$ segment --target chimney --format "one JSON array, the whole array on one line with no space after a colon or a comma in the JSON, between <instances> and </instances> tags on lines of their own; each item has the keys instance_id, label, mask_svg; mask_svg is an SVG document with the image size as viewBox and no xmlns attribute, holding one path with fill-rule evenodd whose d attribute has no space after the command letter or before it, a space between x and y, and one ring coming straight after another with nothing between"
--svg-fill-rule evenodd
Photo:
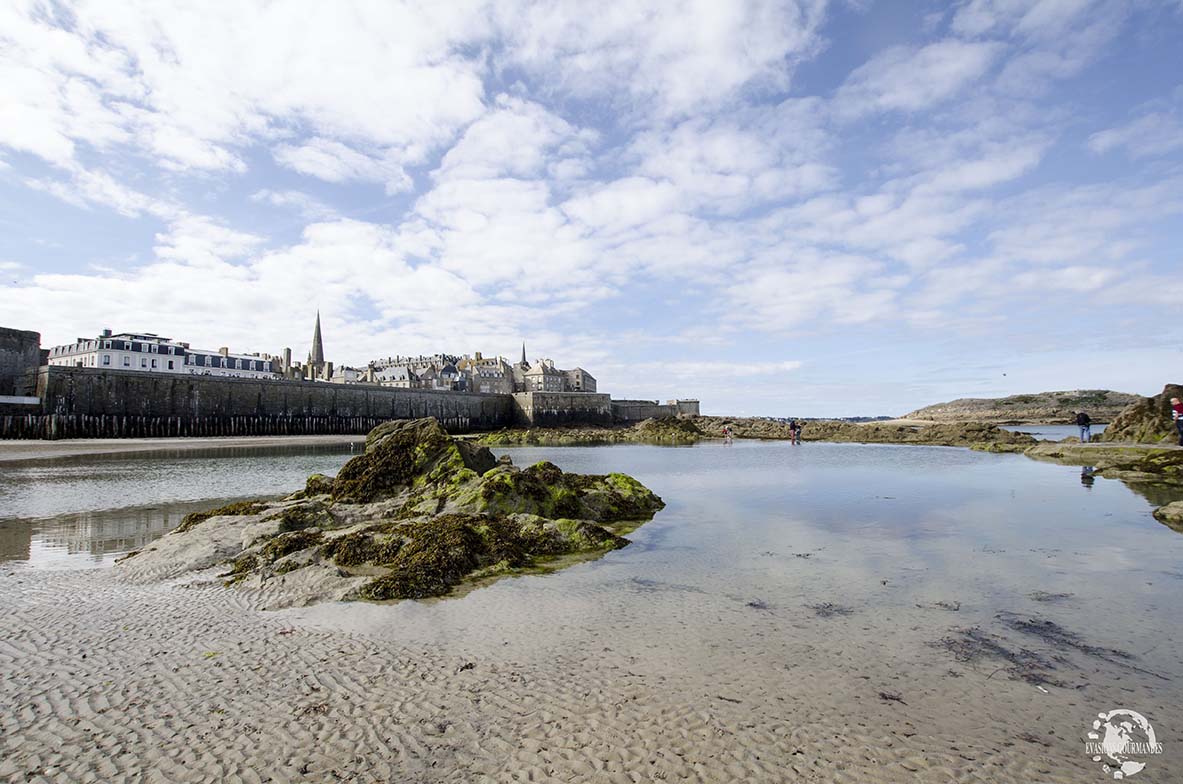
<instances>
[{"instance_id":1,"label":"chimney","mask_svg":"<svg viewBox=\"0 0 1183 784\"><path fill-rule=\"evenodd\" d=\"M222 357L228 357L229 352L229 348L224 346L219 348L219 352Z\"/></svg>"},{"instance_id":2,"label":"chimney","mask_svg":"<svg viewBox=\"0 0 1183 784\"><path fill-rule=\"evenodd\" d=\"M101 332L101 337L108 338L112 336L112 330L109 328L104 328Z\"/></svg>"},{"instance_id":3,"label":"chimney","mask_svg":"<svg viewBox=\"0 0 1183 784\"><path fill-rule=\"evenodd\" d=\"M474 354L476 362L477 361L481 361L482 359L482 353L478 351Z\"/></svg>"}]
</instances>

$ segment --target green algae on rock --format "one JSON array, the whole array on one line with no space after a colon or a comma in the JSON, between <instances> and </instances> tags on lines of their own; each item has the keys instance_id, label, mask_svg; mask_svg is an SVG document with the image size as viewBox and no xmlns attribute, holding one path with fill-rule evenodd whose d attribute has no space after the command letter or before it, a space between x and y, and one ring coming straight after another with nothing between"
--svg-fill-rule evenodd
<instances>
[{"instance_id":1,"label":"green algae on rock","mask_svg":"<svg viewBox=\"0 0 1183 784\"><path fill-rule=\"evenodd\" d=\"M325 600L360 599L379 601L443 596L464 583L541 570L595 557L629 544L622 536L649 519L665 504L637 480L624 474L584 475L567 473L546 460L520 470L506 458L498 461L486 447L450 437L434 419L387 422L370 433L364 453L350 460L334 478L314 474L303 490L277 502L252 502L239 535L227 529L233 520L221 520L216 530L221 548L237 538L241 543L231 551L219 550L232 565L225 582L267 597L268 606L279 607ZM167 554L190 550L183 541L145 556L167 561L154 566L164 573L177 573ZM197 524L167 537L202 537Z\"/></svg>"},{"instance_id":2,"label":"green algae on rock","mask_svg":"<svg viewBox=\"0 0 1183 784\"><path fill-rule=\"evenodd\" d=\"M803 422L801 440L849 443L875 443L971 447L985 451L1019 451L1036 442L1029 434L1010 432L992 424L973 422L964 422L918 426L889 423L871 423L863 424L834 420L813 420ZM692 419L701 431L710 435L721 437L726 426L734 437L771 440L789 439L791 435L787 424L778 420L759 418L736 418L699 416Z\"/></svg>"},{"instance_id":3,"label":"green algae on rock","mask_svg":"<svg viewBox=\"0 0 1183 784\"><path fill-rule=\"evenodd\" d=\"M481 435L475 442L485 446L531 445L566 446L626 443L692 444L706 436L690 418L673 416L647 419L631 426L605 427L578 427L505 429Z\"/></svg>"}]
</instances>

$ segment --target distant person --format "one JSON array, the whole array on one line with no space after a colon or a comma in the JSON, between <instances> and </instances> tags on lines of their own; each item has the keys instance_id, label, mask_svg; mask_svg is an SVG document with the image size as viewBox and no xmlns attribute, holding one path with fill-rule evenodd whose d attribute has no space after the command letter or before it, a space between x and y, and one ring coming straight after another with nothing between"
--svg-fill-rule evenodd
<instances>
[{"instance_id":1,"label":"distant person","mask_svg":"<svg viewBox=\"0 0 1183 784\"><path fill-rule=\"evenodd\" d=\"M802 430L803 428L803 422L794 420L790 429L793 444L799 444Z\"/></svg>"},{"instance_id":2,"label":"distant person","mask_svg":"<svg viewBox=\"0 0 1183 784\"><path fill-rule=\"evenodd\" d=\"M1080 432L1080 443L1088 443L1091 437L1090 433L1091 423L1091 419L1086 412L1082 411L1077 413L1076 422Z\"/></svg>"},{"instance_id":3,"label":"distant person","mask_svg":"<svg viewBox=\"0 0 1183 784\"><path fill-rule=\"evenodd\" d=\"M1171 398L1172 416L1179 438L1179 445L1183 447L1183 402L1178 398Z\"/></svg>"},{"instance_id":4,"label":"distant person","mask_svg":"<svg viewBox=\"0 0 1183 784\"><path fill-rule=\"evenodd\" d=\"M788 427L790 438L790 442L794 444L797 443L797 437L799 425L797 421L794 419L789 421Z\"/></svg>"},{"instance_id":5,"label":"distant person","mask_svg":"<svg viewBox=\"0 0 1183 784\"><path fill-rule=\"evenodd\" d=\"M725 443L729 443L732 442L732 432L729 426L725 425L722 430Z\"/></svg>"}]
</instances>

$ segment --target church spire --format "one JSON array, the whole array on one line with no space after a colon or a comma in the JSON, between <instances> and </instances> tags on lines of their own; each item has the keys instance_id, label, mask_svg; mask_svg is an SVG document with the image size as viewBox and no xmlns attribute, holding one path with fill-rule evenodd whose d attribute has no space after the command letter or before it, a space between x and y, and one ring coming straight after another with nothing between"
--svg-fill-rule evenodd
<instances>
[{"instance_id":1,"label":"church spire","mask_svg":"<svg viewBox=\"0 0 1183 784\"><path fill-rule=\"evenodd\" d=\"M523 366L528 364L527 358L526 351L525 343L523 341L522 348L521 363Z\"/></svg>"},{"instance_id":2,"label":"church spire","mask_svg":"<svg viewBox=\"0 0 1183 784\"><path fill-rule=\"evenodd\" d=\"M317 310L316 321L310 356L310 362L315 368L324 365L324 353L319 310Z\"/></svg>"}]
</instances>

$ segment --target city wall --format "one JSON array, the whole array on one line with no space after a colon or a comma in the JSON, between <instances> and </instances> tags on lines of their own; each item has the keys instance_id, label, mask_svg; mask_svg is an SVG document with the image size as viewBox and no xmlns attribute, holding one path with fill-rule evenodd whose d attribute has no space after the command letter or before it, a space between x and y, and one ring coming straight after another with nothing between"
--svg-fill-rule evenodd
<instances>
[{"instance_id":1,"label":"city wall","mask_svg":"<svg viewBox=\"0 0 1183 784\"><path fill-rule=\"evenodd\" d=\"M32 412L0 414L0 438L77 438L365 433L386 420L433 416L453 433L510 426L516 421L515 402L510 396L396 389L370 386L189 375L159 374L130 371L42 366L37 374L37 394L41 402Z\"/></svg>"},{"instance_id":2,"label":"city wall","mask_svg":"<svg viewBox=\"0 0 1183 784\"><path fill-rule=\"evenodd\" d=\"M35 332L0 327L0 396L25 396L34 394L37 371L40 364L40 334Z\"/></svg>"},{"instance_id":3,"label":"city wall","mask_svg":"<svg viewBox=\"0 0 1183 784\"><path fill-rule=\"evenodd\" d=\"M399 389L357 384L338 384L52 366L42 366L34 373L36 397L0 396L0 439L116 438L328 434L363 434L387 420L435 417L452 433L517 426L557 427L576 425L602 426L639 421L646 418L689 413L684 401L659 406L655 401L613 401L608 394L532 392L509 395Z\"/></svg>"},{"instance_id":4,"label":"city wall","mask_svg":"<svg viewBox=\"0 0 1183 784\"><path fill-rule=\"evenodd\" d=\"M553 392L529 392L513 394L516 412L516 424L520 426L547 427L574 425L594 425L607 426L613 424L613 403L607 394L580 392L563 393Z\"/></svg>"},{"instance_id":5,"label":"city wall","mask_svg":"<svg viewBox=\"0 0 1183 784\"><path fill-rule=\"evenodd\" d=\"M661 405L657 401L639 400L611 400L612 417L618 422L637 422L645 419L676 416L679 412L676 405Z\"/></svg>"}]
</instances>

